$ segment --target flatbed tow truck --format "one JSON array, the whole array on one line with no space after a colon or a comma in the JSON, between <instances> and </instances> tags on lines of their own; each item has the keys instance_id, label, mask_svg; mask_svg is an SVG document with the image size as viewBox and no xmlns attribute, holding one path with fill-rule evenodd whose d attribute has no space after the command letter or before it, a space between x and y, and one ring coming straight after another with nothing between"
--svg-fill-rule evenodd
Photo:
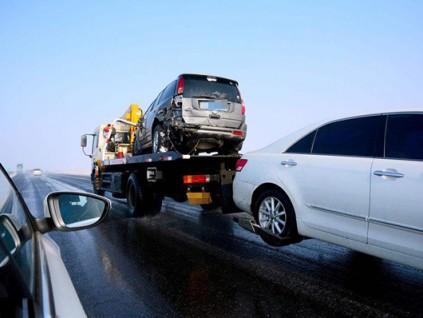
<instances>
[{"instance_id":1,"label":"flatbed tow truck","mask_svg":"<svg viewBox=\"0 0 423 318\"><path fill-rule=\"evenodd\" d=\"M134 217L141 217L149 215L154 215L160 212L164 198L168 197L178 202L188 201L189 204L199 205L205 210L220 208L223 214L234 214L234 221L247 230L262 237L266 241L266 235L283 241L283 245L298 242L298 238L286 238L282 239L267 232L258 225L251 216L235 214L241 212L235 205L232 196L232 184L241 155L196 155L182 154L176 151L136 155L132 155L132 143L138 120L143 115L136 104L131 104L123 116L117 119L111 124L102 124L91 134L83 134L81 140L81 146L83 150L87 145L87 136L93 137L91 154L85 154L92 159L92 168L91 179L95 193L101 195L110 192L115 198L126 198L129 212Z\"/></svg>"},{"instance_id":2,"label":"flatbed tow truck","mask_svg":"<svg viewBox=\"0 0 423 318\"><path fill-rule=\"evenodd\" d=\"M176 151L171 151L160 153L133 155L132 146L137 123L143 115L137 104L131 104L125 113L110 124L102 124L91 134L84 134L81 139L81 145L83 149L87 146L87 136L92 136L92 153L86 155L90 157L92 162L92 168L91 179L95 193L102 195L107 191L117 198L126 198L130 213L135 217L140 217L146 215L154 215L160 211L163 198L168 197L178 202L186 202L200 205L205 209L212 209L221 207L223 213L229 213L237 210L232 199L232 181L235 175L236 164L241 155L194 155L182 154Z\"/></svg>"}]
</instances>

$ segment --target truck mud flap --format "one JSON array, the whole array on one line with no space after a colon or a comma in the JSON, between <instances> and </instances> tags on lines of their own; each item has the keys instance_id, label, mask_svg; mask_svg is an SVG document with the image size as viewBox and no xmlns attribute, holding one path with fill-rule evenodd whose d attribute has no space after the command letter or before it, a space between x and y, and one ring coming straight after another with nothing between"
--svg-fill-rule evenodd
<instances>
[{"instance_id":1,"label":"truck mud flap","mask_svg":"<svg viewBox=\"0 0 423 318\"><path fill-rule=\"evenodd\" d=\"M266 236L270 238L279 240L280 244L277 245L280 246L284 246L300 242L304 239L303 238L299 236L293 237L288 237L282 238L278 236L272 234L262 228L257 224L253 218L249 217L234 217L232 220L243 228L253 233L262 237L266 237Z\"/></svg>"},{"instance_id":2,"label":"truck mud flap","mask_svg":"<svg viewBox=\"0 0 423 318\"><path fill-rule=\"evenodd\" d=\"M232 184L222 184L221 187L221 205L222 213L225 214L235 213L242 212L236 206L233 200L233 195Z\"/></svg>"}]
</instances>

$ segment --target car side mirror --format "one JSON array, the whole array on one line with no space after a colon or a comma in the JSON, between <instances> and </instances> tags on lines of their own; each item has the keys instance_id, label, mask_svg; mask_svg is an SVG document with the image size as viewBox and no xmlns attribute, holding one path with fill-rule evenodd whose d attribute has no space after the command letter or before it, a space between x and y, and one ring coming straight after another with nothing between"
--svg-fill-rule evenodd
<instances>
[{"instance_id":1,"label":"car side mirror","mask_svg":"<svg viewBox=\"0 0 423 318\"><path fill-rule=\"evenodd\" d=\"M86 229L97 225L105 219L111 208L111 201L104 197L89 193L69 192L54 192L47 195L44 205L44 211L46 215L50 216L56 229L60 231L70 231Z\"/></svg>"}]
</instances>

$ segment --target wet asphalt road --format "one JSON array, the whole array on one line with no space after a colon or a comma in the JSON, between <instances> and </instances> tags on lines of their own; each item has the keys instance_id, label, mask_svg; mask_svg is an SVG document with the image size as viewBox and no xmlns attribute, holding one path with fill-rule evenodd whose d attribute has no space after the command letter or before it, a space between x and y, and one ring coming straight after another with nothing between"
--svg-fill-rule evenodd
<instances>
[{"instance_id":1,"label":"wet asphalt road","mask_svg":"<svg viewBox=\"0 0 423 318\"><path fill-rule=\"evenodd\" d=\"M216 211L206 213L197 207L166 200L159 215L147 218L130 218L124 200L109 197L113 203L113 209L105 222L95 228L78 232L54 233L49 234L61 248L62 256L88 317L341 317L423 317L423 271L372 257L341 247L316 240L307 240L295 245L279 248L268 246L257 237L241 228L231 218ZM41 216L43 200L48 192L60 190L80 190L92 192L88 176L48 175L37 177L29 175L17 185L30 208Z\"/></svg>"}]
</instances>

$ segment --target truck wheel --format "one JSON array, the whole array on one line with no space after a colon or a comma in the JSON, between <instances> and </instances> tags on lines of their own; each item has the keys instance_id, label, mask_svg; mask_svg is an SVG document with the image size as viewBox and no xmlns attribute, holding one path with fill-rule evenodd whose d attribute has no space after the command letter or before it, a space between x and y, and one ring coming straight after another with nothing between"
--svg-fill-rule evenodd
<instances>
[{"instance_id":1,"label":"truck wheel","mask_svg":"<svg viewBox=\"0 0 423 318\"><path fill-rule=\"evenodd\" d=\"M147 209L147 214L151 216L157 215L161 210L163 199L160 195L153 193L152 193L148 196Z\"/></svg>"},{"instance_id":2,"label":"truck wheel","mask_svg":"<svg viewBox=\"0 0 423 318\"><path fill-rule=\"evenodd\" d=\"M283 245L283 241L275 237L284 238L297 235L295 213L289 198L282 192L275 189L270 189L263 192L258 198L255 204L254 210L253 212L255 221L265 230L273 235L267 235L266 233L260 234L261 238L268 244L274 246L279 246Z\"/></svg>"},{"instance_id":3,"label":"truck wheel","mask_svg":"<svg viewBox=\"0 0 423 318\"><path fill-rule=\"evenodd\" d=\"M105 192L106 191L97 188L95 184L93 186L93 192L98 195L104 196Z\"/></svg>"},{"instance_id":4,"label":"truck wheel","mask_svg":"<svg viewBox=\"0 0 423 318\"><path fill-rule=\"evenodd\" d=\"M138 179L135 174L131 174L128 180L127 185L127 199L128 209L132 217L137 217L141 216L145 214L144 203L144 199Z\"/></svg>"},{"instance_id":5,"label":"truck wheel","mask_svg":"<svg viewBox=\"0 0 423 318\"><path fill-rule=\"evenodd\" d=\"M136 217L141 217L147 215L154 215L160 212L162 204L162 198L158 195L143 189L136 175L135 174L131 174L128 180L127 185L127 198L128 208L131 216Z\"/></svg>"},{"instance_id":6,"label":"truck wheel","mask_svg":"<svg viewBox=\"0 0 423 318\"><path fill-rule=\"evenodd\" d=\"M95 170L92 170L91 177L92 182L93 186L93 192L98 195L104 196L105 192L105 191L100 189L100 182L101 182L99 178L95 176Z\"/></svg>"},{"instance_id":7,"label":"truck wheel","mask_svg":"<svg viewBox=\"0 0 423 318\"><path fill-rule=\"evenodd\" d=\"M152 141L152 153L154 153L167 152L169 149L166 134L163 128L160 124L159 124L154 127Z\"/></svg>"}]
</instances>

